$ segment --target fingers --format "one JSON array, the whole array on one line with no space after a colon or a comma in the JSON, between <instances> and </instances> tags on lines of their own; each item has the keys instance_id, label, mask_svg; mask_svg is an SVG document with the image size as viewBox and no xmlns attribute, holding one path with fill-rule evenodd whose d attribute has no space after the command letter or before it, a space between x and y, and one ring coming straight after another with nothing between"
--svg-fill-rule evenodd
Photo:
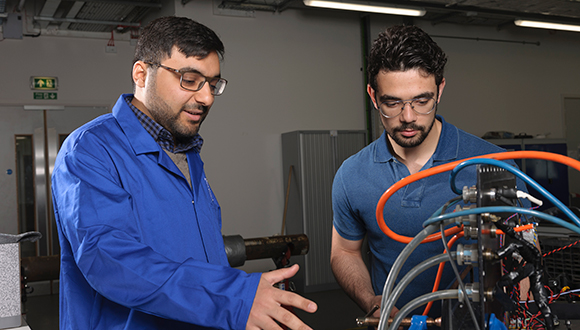
<instances>
[{"instance_id":1,"label":"fingers","mask_svg":"<svg viewBox=\"0 0 580 330\"><path fill-rule=\"evenodd\" d=\"M312 313L316 312L317 308L317 304L314 302L299 295L298 294L286 291L282 291L280 295L280 301L282 305L294 307L298 308L307 312ZM278 288L274 290L279 290Z\"/></svg>"},{"instance_id":2,"label":"fingers","mask_svg":"<svg viewBox=\"0 0 580 330\"><path fill-rule=\"evenodd\" d=\"M275 270L265 273L262 274L263 279L265 279L270 285L274 285L276 283L280 282L293 276L298 272L299 268L300 267L296 264L290 267L286 268L283 268Z\"/></svg>"},{"instance_id":3,"label":"fingers","mask_svg":"<svg viewBox=\"0 0 580 330\"><path fill-rule=\"evenodd\" d=\"M281 329L278 323L282 324L293 330L311 330L311 328L305 324L293 313L283 306L289 306L299 308L305 311L312 313L317 310L317 304L294 293L281 290L273 287L271 292L262 291L261 294L267 294L270 298L264 303L263 297L256 296L250 315L246 329Z\"/></svg>"},{"instance_id":4,"label":"fingers","mask_svg":"<svg viewBox=\"0 0 580 330\"><path fill-rule=\"evenodd\" d=\"M252 308L246 327L246 330L277 330L282 329L278 323L272 318L265 315L257 315Z\"/></svg>"},{"instance_id":5,"label":"fingers","mask_svg":"<svg viewBox=\"0 0 580 330\"><path fill-rule=\"evenodd\" d=\"M298 271L297 265L289 268L272 271L267 273L263 273L257 290L247 324L246 329L281 329L278 323L282 324L294 330L312 330L305 324L294 314L283 306L298 308L307 312L312 313L317 310L317 306L314 302L294 293L278 289L272 286L274 284L292 276Z\"/></svg>"},{"instance_id":6,"label":"fingers","mask_svg":"<svg viewBox=\"0 0 580 330\"><path fill-rule=\"evenodd\" d=\"M268 330L278 330L283 328L279 324L284 324L287 328L295 330L313 330L301 321L297 316L286 309L281 307L275 309L269 317L264 317L250 314L251 323L249 319L246 329L249 330L261 329Z\"/></svg>"},{"instance_id":7,"label":"fingers","mask_svg":"<svg viewBox=\"0 0 580 330\"><path fill-rule=\"evenodd\" d=\"M291 329L302 330L313 330L309 326L304 323L294 314L285 308L278 308L275 313L274 318L277 321Z\"/></svg>"},{"instance_id":8,"label":"fingers","mask_svg":"<svg viewBox=\"0 0 580 330\"><path fill-rule=\"evenodd\" d=\"M382 301L382 295L378 295L374 297L373 298L371 301L371 308L374 308L374 306L378 306L378 310L377 308L373 313L372 316L379 317L380 315L380 309Z\"/></svg>"},{"instance_id":9,"label":"fingers","mask_svg":"<svg viewBox=\"0 0 580 330\"><path fill-rule=\"evenodd\" d=\"M393 308L390 314L390 317L393 318L394 318L399 311L399 309L397 307L393 306Z\"/></svg>"}]
</instances>

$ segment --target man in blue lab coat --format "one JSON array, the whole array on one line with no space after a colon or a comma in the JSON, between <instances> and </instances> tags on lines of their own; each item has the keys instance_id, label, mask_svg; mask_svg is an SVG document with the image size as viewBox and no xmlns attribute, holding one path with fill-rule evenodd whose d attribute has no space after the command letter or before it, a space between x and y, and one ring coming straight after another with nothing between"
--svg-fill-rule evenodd
<instances>
[{"instance_id":1,"label":"man in blue lab coat","mask_svg":"<svg viewBox=\"0 0 580 330\"><path fill-rule=\"evenodd\" d=\"M58 155L52 178L52 194L61 247L60 304L60 329L277 329L280 322L294 329L310 329L281 305L293 306L311 312L316 310L316 304L295 294L277 289L271 285L296 274L297 266L265 273L249 274L229 266L222 239L220 207L205 176L200 151L203 141L198 131L216 97L221 95L227 83L221 76L220 63L224 49L222 42L212 30L187 18L163 17L152 22L144 29L137 46L132 71L134 94L122 94L110 113L81 126L67 138Z\"/></svg>"}]
</instances>

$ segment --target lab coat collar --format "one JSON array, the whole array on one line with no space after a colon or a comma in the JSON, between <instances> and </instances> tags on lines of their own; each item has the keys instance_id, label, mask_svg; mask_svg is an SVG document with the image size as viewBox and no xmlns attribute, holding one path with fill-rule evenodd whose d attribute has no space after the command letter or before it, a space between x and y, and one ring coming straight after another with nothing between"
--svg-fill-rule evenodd
<instances>
[{"instance_id":1,"label":"lab coat collar","mask_svg":"<svg viewBox=\"0 0 580 330\"><path fill-rule=\"evenodd\" d=\"M112 110L113 115L116 119L124 133L136 156L149 153L156 153L158 164L175 173L178 175L183 176L181 172L168 155L164 153L161 147L141 124L125 100L127 97L132 98L133 94L122 94L117 101Z\"/></svg>"}]
</instances>

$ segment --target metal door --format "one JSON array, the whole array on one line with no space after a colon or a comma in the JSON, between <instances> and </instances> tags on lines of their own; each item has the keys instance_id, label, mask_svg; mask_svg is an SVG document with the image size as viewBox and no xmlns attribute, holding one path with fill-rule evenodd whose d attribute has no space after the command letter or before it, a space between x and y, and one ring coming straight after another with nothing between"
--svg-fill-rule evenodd
<instances>
[{"instance_id":1,"label":"metal door","mask_svg":"<svg viewBox=\"0 0 580 330\"><path fill-rule=\"evenodd\" d=\"M21 243L21 257L56 255L60 252L50 193L50 178L58 150L67 135L79 126L108 111L108 107L28 106L0 106L0 137L3 141L0 145L0 164L5 170L0 182L5 197L0 200L0 233L19 233L36 230L42 234L42 239L33 243Z\"/></svg>"}]
</instances>

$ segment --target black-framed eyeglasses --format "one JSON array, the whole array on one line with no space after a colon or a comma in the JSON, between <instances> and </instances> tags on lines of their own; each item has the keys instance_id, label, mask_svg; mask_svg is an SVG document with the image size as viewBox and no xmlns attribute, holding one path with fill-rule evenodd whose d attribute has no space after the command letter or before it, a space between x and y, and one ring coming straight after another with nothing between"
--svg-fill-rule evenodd
<instances>
[{"instance_id":1,"label":"black-framed eyeglasses","mask_svg":"<svg viewBox=\"0 0 580 330\"><path fill-rule=\"evenodd\" d=\"M389 100L382 102L379 106L379 113L386 118L392 118L396 117L402 113L407 102L411 107L417 114L426 115L430 114L435 108L437 103L435 99L431 97L421 97L423 98L418 98L403 100Z\"/></svg>"},{"instance_id":2,"label":"black-framed eyeglasses","mask_svg":"<svg viewBox=\"0 0 580 330\"><path fill-rule=\"evenodd\" d=\"M180 86L185 89L191 91L197 91L201 90L206 82L208 82L210 87L211 95L218 96L222 94L227 84L227 80L223 78L217 77L207 77L196 71L184 71L168 67L164 65L158 63L144 62L147 64L154 66L160 67L169 71L180 75Z\"/></svg>"}]
</instances>

